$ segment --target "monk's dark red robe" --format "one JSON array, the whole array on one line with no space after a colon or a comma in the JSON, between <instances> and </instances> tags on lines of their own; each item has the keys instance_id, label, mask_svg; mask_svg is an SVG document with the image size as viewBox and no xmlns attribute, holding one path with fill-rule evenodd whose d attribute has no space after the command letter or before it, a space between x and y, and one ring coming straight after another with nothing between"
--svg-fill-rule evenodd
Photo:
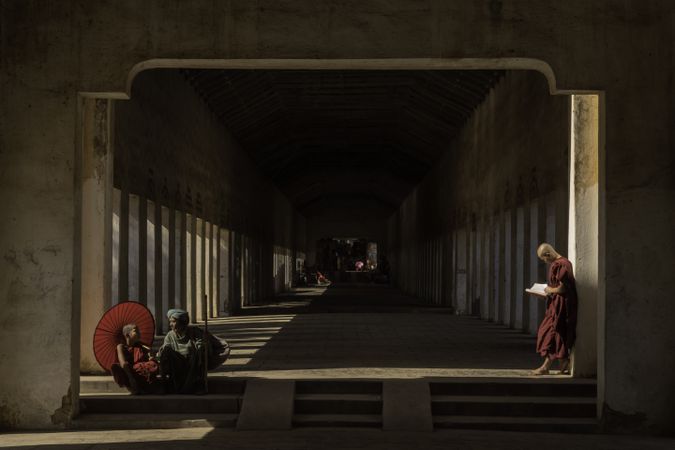
<instances>
[{"instance_id":1,"label":"monk's dark red robe","mask_svg":"<svg viewBox=\"0 0 675 450\"><path fill-rule=\"evenodd\" d=\"M550 287L559 287L562 283L565 287L565 292L561 294L549 295L546 300L547 306L545 316L538 329L536 350L543 357L547 357L552 360L565 358L569 357L570 349L574 345L576 334L577 306L577 293L571 262L564 257L560 257L549 265L547 280Z\"/></svg>"},{"instance_id":2,"label":"monk's dark red robe","mask_svg":"<svg viewBox=\"0 0 675 450\"><path fill-rule=\"evenodd\" d=\"M133 376L139 389L143 393L149 393L153 391L153 383L155 382L159 367L156 361L150 359L148 351L139 345L131 347L124 345L123 350L126 361L131 365ZM131 384L126 373L119 363L114 363L111 368L111 372L116 383L121 387L131 388Z\"/></svg>"}]
</instances>

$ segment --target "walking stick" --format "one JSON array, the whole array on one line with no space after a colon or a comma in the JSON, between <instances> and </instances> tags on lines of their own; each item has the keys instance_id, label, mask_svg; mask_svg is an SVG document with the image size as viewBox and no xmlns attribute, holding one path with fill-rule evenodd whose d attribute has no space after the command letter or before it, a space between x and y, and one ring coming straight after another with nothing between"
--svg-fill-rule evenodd
<instances>
[{"instance_id":1,"label":"walking stick","mask_svg":"<svg viewBox=\"0 0 675 450\"><path fill-rule=\"evenodd\" d=\"M203 307L204 315L204 331L204 339L205 343L204 348L204 385L206 393L208 394L208 349L210 342L208 335L208 297L205 293L204 298L204 303Z\"/></svg>"}]
</instances>

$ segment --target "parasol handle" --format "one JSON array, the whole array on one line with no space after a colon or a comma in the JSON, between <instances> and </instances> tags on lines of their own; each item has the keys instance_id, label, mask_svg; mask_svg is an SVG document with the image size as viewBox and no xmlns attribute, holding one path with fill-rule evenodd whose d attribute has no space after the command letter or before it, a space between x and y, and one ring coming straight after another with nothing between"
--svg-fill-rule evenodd
<instances>
[{"instance_id":1,"label":"parasol handle","mask_svg":"<svg viewBox=\"0 0 675 450\"><path fill-rule=\"evenodd\" d=\"M208 349L209 345L208 330L208 295L204 293L204 302L203 306L204 316L204 331L205 329L204 338L204 376L205 390L208 394Z\"/></svg>"}]
</instances>

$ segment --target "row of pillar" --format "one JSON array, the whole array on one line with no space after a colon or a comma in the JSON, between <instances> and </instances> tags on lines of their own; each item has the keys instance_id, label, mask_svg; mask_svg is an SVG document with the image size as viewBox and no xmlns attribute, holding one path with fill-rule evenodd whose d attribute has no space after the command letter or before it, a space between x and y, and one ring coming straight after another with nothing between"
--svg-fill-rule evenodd
<instances>
[{"instance_id":1,"label":"row of pillar","mask_svg":"<svg viewBox=\"0 0 675 450\"><path fill-rule=\"evenodd\" d=\"M259 240L245 234L219 226L195 214L161 205L140 196L114 189L112 197L112 248L111 305L130 299L147 305L155 317L157 333L167 332L166 311L174 307L188 310L193 321L202 320L206 317L214 318L236 312L240 307L249 305L263 297L290 289L292 279L293 257L291 249L276 244L270 249ZM203 302L205 295L209 303ZM271 250L271 258L266 250Z\"/></svg>"},{"instance_id":2,"label":"row of pillar","mask_svg":"<svg viewBox=\"0 0 675 450\"><path fill-rule=\"evenodd\" d=\"M113 101L84 98L81 107L83 134L81 161L82 168L81 225L81 274L79 290L80 356L80 371L97 372L101 370L95 360L91 343L96 324L106 310L117 303L128 300L137 301L147 306L156 318L156 334L167 332L166 310L176 307L187 309L193 321L235 313L240 308L288 289L293 278L296 253L286 246L274 245L274 236L253 235L221 226L205 217L197 208L179 208L154 198L148 198L126 190L113 188Z\"/></svg>"},{"instance_id":3,"label":"row of pillar","mask_svg":"<svg viewBox=\"0 0 675 450\"><path fill-rule=\"evenodd\" d=\"M398 285L406 292L421 298L434 305L452 307L457 314L469 314L534 333L542 317L545 306L542 301L525 294L524 289L533 283L546 281L545 265L536 258L536 247L544 241L560 247L563 252L566 248L567 228L566 199L564 191L557 191L512 208L504 209L493 215L486 215L479 219L468 218L463 225L445 234L420 242L403 239L398 251L395 278Z\"/></svg>"}]
</instances>

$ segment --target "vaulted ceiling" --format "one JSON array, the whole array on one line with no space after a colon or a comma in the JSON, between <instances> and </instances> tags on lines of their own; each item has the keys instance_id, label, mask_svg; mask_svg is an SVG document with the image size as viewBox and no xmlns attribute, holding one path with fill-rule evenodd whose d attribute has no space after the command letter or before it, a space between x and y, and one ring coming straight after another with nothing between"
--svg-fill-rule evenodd
<instances>
[{"instance_id":1,"label":"vaulted ceiling","mask_svg":"<svg viewBox=\"0 0 675 450\"><path fill-rule=\"evenodd\" d=\"M500 71L453 71L273 70L188 70L184 72L190 83L264 173L268 175L289 198L298 210L306 215L320 214L331 208L343 208L351 203L371 208L374 214L387 215L392 213L448 147L450 142L501 75Z\"/></svg>"}]
</instances>

